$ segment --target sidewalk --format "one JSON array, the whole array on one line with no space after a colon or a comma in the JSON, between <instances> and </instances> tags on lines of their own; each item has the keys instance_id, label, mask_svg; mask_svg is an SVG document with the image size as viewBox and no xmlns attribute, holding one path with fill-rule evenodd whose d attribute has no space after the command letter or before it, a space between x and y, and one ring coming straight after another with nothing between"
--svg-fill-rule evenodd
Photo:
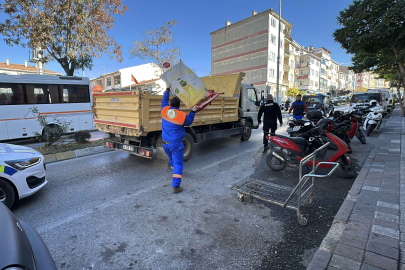
<instances>
[{"instance_id":1,"label":"sidewalk","mask_svg":"<svg viewBox=\"0 0 405 270\"><path fill-rule=\"evenodd\" d=\"M401 118L401 111L396 109L388 120L380 127L378 140L379 144L373 148L335 218L331 228L322 243L319 249L315 254L308 269L312 270L323 269L366 270L389 269L398 269L405 270L405 118Z\"/></svg>"}]
</instances>

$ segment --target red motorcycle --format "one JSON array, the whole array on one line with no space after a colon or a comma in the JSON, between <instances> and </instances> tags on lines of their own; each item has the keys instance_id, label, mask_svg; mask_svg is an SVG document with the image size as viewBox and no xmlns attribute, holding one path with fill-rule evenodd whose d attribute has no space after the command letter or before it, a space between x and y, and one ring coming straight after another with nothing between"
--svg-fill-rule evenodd
<instances>
[{"instance_id":1,"label":"red motorcycle","mask_svg":"<svg viewBox=\"0 0 405 270\"><path fill-rule=\"evenodd\" d=\"M355 167L352 165L350 157L345 154L349 152L349 146L337 136L328 132L321 127L315 127L308 132L305 137L288 137L276 134L271 134L267 135L267 138L273 146L271 151L266 158L267 165L273 170L278 171L283 170L287 165L292 166L297 166L302 159L327 142L331 143L327 147L316 154L316 165L320 162L324 161L331 162L339 162L344 174L344 178L352 178L356 176ZM327 164L321 164L319 168L331 168L331 165ZM307 165L312 166L312 160Z\"/></svg>"}]
</instances>

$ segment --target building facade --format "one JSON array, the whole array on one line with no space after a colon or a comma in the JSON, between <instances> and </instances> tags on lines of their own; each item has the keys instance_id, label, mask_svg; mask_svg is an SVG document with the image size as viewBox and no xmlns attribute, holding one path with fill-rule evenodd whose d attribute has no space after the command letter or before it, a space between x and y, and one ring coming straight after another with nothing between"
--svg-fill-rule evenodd
<instances>
[{"instance_id":1,"label":"building facade","mask_svg":"<svg viewBox=\"0 0 405 270\"><path fill-rule=\"evenodd\" d=\"M302 49L300 59L297 65L298 74L297 78L298 84L298 90L303 91L307 91L305 92L312 93L319 92L320 73L321 59L315 55L311 53L310 49Z\"/></svg>"},{"instance_id":2,"label":"building facade","mask_svg":"<svg viewBox=\"0 0 405 270\"><path fill-rule=\"evenodd\" d=\"M295 46L291 38L291 29L294 26L281 17L281 26L280 43L278 44L279 28L278 30L279 15L271 9L270 9L259 13L252 12L252 16L232 24L231 22L227 21L225 27L211 33L211 75L222 75L240 72L245 72L246 76L242 82L254 84L260 90L274 94L276 93L277 77L277 61L278 47L280 47L280 60L279 71L280 95L283 100L285 98L287 88L290 87L290 78L294 84L295 61Z\"/></svg>"},{"instance_id":3,"label":"building facade","mask_svg":"<svg viewBox=\"0 0 405 270\"><path fill-rule=\"evenodd\" d=\"M120 69L114 72L104 74L97 78L90 79L90 87L92 88L96 85L102 86L104 90L119 89L149 90L154 92L161 93L166 89L166 83L159 78L162 73L161 69L154 63L149 63L147 64Z\"/></svg>"},{"instance_id":4,"label":"building facade","mask_svg":"<svg viewBox=\"0 0 405 270\"><path fill-rule=\"evenodd\" d=\"M38 74L38 72L37 67L32 66L27 63L27 61L24 61L24 64L14 64L9 62L9 59L6 59L6 62L0 62L0 74L16 75L27 74ZM64 74L60 73L48 70L44 70L44 75L62 75Z\"/></svg>"}]
</instances>

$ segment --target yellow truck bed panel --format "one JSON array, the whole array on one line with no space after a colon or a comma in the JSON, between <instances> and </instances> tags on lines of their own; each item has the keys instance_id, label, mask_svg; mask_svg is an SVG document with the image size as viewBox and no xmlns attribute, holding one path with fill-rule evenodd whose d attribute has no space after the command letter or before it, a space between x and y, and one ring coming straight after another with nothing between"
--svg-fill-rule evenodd
<instances>
[{"instance_id":1,"label":"yellow truck bed panel","mask_svg":"<svg viewBox=\"0 0 405 270\"><path fill-rule=\"evenodd\" d=\"M144 91L140 95L139 91L121 91L119 92L110 92L93 94L94 103L93 108L94 121L97 128L102 131L123 135L134 136L146 136L149 132L161 130L161 126L162 118L160 112L162 99L163 95L151 95L148 91ZM231 96L221 96L212 101L212 103L203 110L196 114L195 119L192 126L196 126L229 122L233 122L238 120L239 97L235 97ZM218 77L224 77L220 80L216 80L216 87L220 87L219 82L223 81L226 86L225 88L229 94L231 86L235 87L232 92L239 96L240 86L240 82L243 77L239 74L233 74L224 76L215 76ZM179 109L189 114L190 110L186 106L182 104ZM225 92L218 89L214 89L217 91Z\"/></svg>"}]
</instances>

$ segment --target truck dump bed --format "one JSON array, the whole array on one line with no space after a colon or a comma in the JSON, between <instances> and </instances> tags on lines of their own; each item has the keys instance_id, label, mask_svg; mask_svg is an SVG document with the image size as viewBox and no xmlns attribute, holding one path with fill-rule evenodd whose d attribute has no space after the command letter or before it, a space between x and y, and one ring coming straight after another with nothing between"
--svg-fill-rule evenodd
<instances>
[{"instance_id":1,"label":"truck dump bed","mask_svg":"<svg viewBox=\"0 0 405 270\"><path fill-rule=\"evenodd\" d=\"M149 132L160 131L162 118L160 112L161 107L162 95L152 95L147 91L142 92L127 90L123 91L99 93L93 94L93 112L94 122L97 128L101 131L122 135L133 136L146 136ZM238 121L238 115L240 88L244 73L219 76L214 76L201 78L209 90L215 90L215 92L225 92L225 94L213 100L212 104L197 114L192 126L197 126ZM182 105L179 109L189 114L190 110Z\"/></svg>"}]
</instances>

